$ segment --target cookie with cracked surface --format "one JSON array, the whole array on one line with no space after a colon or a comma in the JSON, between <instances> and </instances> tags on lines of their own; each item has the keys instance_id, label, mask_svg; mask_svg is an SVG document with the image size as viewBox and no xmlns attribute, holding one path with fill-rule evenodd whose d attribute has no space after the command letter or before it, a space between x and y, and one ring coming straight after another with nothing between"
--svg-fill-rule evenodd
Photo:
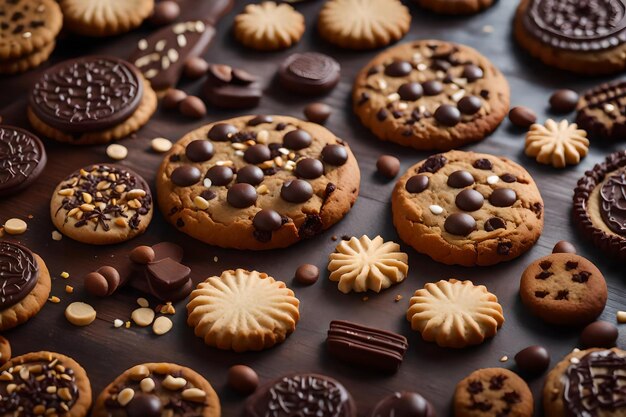
<instances>
[{"instance_id":1,"label":"cookie with cracked surface","mask_svg":"<svg viewBox=\"0 0 626 417\"><path fill-rule=\"evenodd\" d=\"M563 168L568 165L576 165L588 154L589 146L589 142L586 131L578 128L576 123L571 124L566 120L562 120L558 123L549 118L544 125L538 124L533 124L526 135L525 142L525 151L526 155L536 158L537 162L551 165L556 168Z\"/></svg>"},{"instance_id":2,"label":"cookie with cracked surface","mask_svg":"<svg viewBox=\"0 0 626 417\"><path fill-rule=\"evenodd\" d=\"M592 2L573 0L521 0L516 12L514 24L514 34L519 44L547 65L585 75L596 75L616 73L625 70L626 64L626 6L622 0L604 0Z\"/></svg>"},{"instance_id":3,"label":"cookie with cracked surface","mask_svg":"<svg viewBox=\"0 0 626 417\"><path fill-rule=\"evenodd\" d=\"M610 350L600 349L591 349L571 352L551 370L546 378L543 390L543 404L545 415L553 417L582 416L623 417L626 413L626 405L624 394L622 389L624 374L626 367L626 351L616 348Z\"/></svg>"},{"instance_id":4,"label":"cookie with cracked surface","mask_svg":"<svg viewBox=\"0 0 626 417\"><path fill-rule=\"evenodd\" d=\"M590 240L606 254L620 261L626 261L626 151L618 151L607 156L604 162L595 165L592 170L586 171L584 176L580 179L574 191L573 204L573 213L574 221L585 237Z\"/></svg>"},{"instance_id":5,"label":"cookie with cracked surface","mask_svg":"<svg viewBox=\"0 0 626 417\"><path fill-rule=\"evenodd\" d=\"M580 127L587 131L589 135L592 139L598 139L615 141L622 140L626 137L626 81L614 81L616 82L602 84L585 92L580 99L577 109L578 110L576 121Z\"/></svg>"},{"instance_id":6,"label":"cookie with cracked surface","mask_svg":"<svg viewBox=\"0 0 626 417\"><path fill-rule=\"evenodd\" d=\"M454 279L440 281L436 283L427 283L424 288L416 291L410 302L410 306L406 315L412 329L420 332L424 340L437 343L440 347L462 348L473 345L481 344L485 339L494 337L504 322L503 312L496 296L488 291L484 285L476 286L470 281L461 281Z\"/></svg>"},{"instance_id":7,"label":"cookie with cracked surface","mask_svg":"<svg viewBox=\"0 0 626 417\"><path fill-rule=\"evenodd\" d=\"M523 302L532 313L549 323L561 325L584 325L593 321L603 312L608 296L606 283L602 274L595 265L588 260L578 255L570 253L556 253L541 258L530 264L522 275L520 286L520 295Z\"/></svg>"},{"instance_id":8,"label":"cookie with cracked surface","mask_svg":"<svg viewBox=\"0 0 626 417\"><path fill-rule=\"evenodd\" d=\"M533 396L526 382L510 370L502 368L487 368L477 370L458 383L454 396L454 417L532 417L534 406Z\"/></svg>"},{"instance_id":9,"label":"cookie with cracked surface","mask_svg":"<svg viewBox=\"0 0 626 417\"><path fill-rule=\"evenodd\" d=\"M295 330L299 317L299 301L283 281L278 281L264 273L238 269L225 271L219 276L213 276L198 285L196 289L191 293L187 307L189 325L194 328L194 333L203 339L207 345L219 348L239 352L264 350L282 342Z\"/></svg>"},{"instance_id":10,"label":"cookie with cracked surface","mask_svg":"<svg viewBox=\"0 0 626 417\"><path fill-rule=\"evenodd\" d=\"M376 236L373 240L364 235L359 238L353 237L348 241L343 240L337 246L334 252L330 254L328 268L330 272L329 279L338 283L338 288L342 293L357 292L364 292L370 290L378 292L404 280L408 273L408 257L406 253L400 251L400 247L397 243L389 241L385 242L381 236Z\"/></svg>"},{"instance_id":11,"label":"cookie with cracked surface","mask_svg":"<svg viewBox=\"0 0 626 417\"><path fill-rule=\"evenodd\" d=\"M494 0L416 0L418 5L427 9L429 9L437 13L445 14L460 15L472 14L477 13L491 6L494 2Z\"/></svg>"},{"instance_id":12,"label":"cookie with cracked surface","mask_svg":"<svg viewBox=\"0 0 626 417\"><path fill-rule=\"evenodd\" d=\"M278 4L272 1L265 1L259 4L249 4L245 7L244 11L235 17L234 32L236 39L244 45L251 48L264 51L270 51L286 49L299 41L305 30L305 23L304 16L288 4Z\"/></svg>"},{"instance_id":13,"label":"cookie with cracked surface","mask_svg":"<svg viewBox=\"0 0 626 417\"><path fill-rule=\"evenodd\" d=\"M359 190L360 174L356 160L347 144L319 125L284 116L245 116L207 125L189 133L175 144L160 166L156 180L159 205L166 219L180 230L199 240L222 247L257 250L284 247L313 236L330 227L346 215L356 199Z\"/></svg>"},{"instance_id":14,"label":"cookie with cracked surface","mask_svg":"<svg viewBox=\"0 0 626 417\"><path fill-rule=\"evenodd\" d=\"M7 241L0 241L0 330L5 331L25 322L38 313L47 301L51 288L50 274L42 258L32 252L27 248L21 245Z\"/></svg>"},{"instance_id":15,"label":"cookie with cracked surface","mask_svg":"<svg viewBox=\"0 0 626 417\"><path fill-rule=\"evenodd\" d=\"M467 46L436 40L419 40L402 44L386 50L373 59L358 75L353 88L353 108L363 124L367 127L381 140L390 141L422 150L436 149L447 150L481 140L494 131L507 115L510 95L508 83L500 71L486 58L477 51Z\"/></svg>"},{"instance_id":16,"label":"cookie with cracked surface","mask_svg":"<svg viewBox=\"0 0 626 417\"><path fill-rule=\"evenodd\" d=\"M149 186L143 178L128 168L112 164L96 164L77 170L58 184L51 197L50 212L53 223L60 232L73 239L85 243L98 245L119 243L140 235L148 226L153 216L153 203Z\"/></svg>"},{"instance_id":17,"label":"cookie with cracked surface","mask_svg":"<svg viewBox=\"0 0 626 417\"><path fill-rule=\"evenodd\" d=\"M7 196L18 192L30 186L39 176L45 167L47 160L45 148L40 139L33 134L23 129L17 127L5 125L0 125L0 196Z\"/></svg>"},{"instance_id":18,"label":"cookie with cracked surface","mask_svg":"<svg viewBox=\"0 0 626 417\"><path fill-rule=\"evenodd\" d=\"M65 27L76 34L87 36L100 37L112 36L127 32L139 26L152 12L154 8L154 0L61 0L60 4L63 14Z\"/></svg>"},{"instance_id":19,"label":"cookie with cracked surface","mask_svg":"<svg viewBox=\"0 0 626 417\"><path fill-rule=\"evenodd\" d=\"M99 144L121 139L142 127L150 118L156 109L157 103L156 94L142 75L132 64L118 58L106 56L87 56L62 62L46 70L31 91L27 113L29 119L34 128L43 135L58 141L78 145ZM97 89L100 93L96 95L91 94L92 89Z\"/></svg>"},{"instance_id":20,"label":"cookie with cracked surface","mask_svg":"<svg viewBox=\"0 0 626 417\"><path fill-rule=\"evenodd\" d=\"M490 265L513 259L530 249L538 239L543 229L543 202L538 189L530 175L523 167L506 158L493 155L459 151L451 151L446 153L432 156L410 168L396 184L392 197L392 210L394 224L401 239L419 252L426 254L438 262L468 266L479 265Z\"/></svg>"},{"instance_id":21,"label":"cookie with cracked surface","mask_svg":"<svg viewBox=\"0 0 626 417\"><path fill-rule=\"evenodd\" d=\"M202 376L190 368L172 363L143 363L126 370L107 386L103 390L96 399L91 417L117 417L121 416L134 417L159 417L163 415L177 416L190 415L201 417L218 417L222 414L219 397L209 382Z\"/></svg>"},{"instance_id":22,"label":"cookie with cracked surface","mask_svg":"<svg viewBox=\"0 0 626 417\"><path fill-rule=\"evenodd\" d=\"M9 341L5 338L1 336L0 337L0 365L2 365L11 359L11 347Z\"/></svg>"}]
</instances>

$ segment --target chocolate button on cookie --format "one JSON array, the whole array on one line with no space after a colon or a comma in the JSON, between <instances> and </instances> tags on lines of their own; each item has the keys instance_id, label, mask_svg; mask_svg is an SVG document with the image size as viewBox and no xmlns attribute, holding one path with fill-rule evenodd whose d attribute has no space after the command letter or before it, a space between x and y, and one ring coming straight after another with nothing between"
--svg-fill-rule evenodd
<instances>
[{"instance_id":1,"label":"chocolate button on cookie","mask_svg":"<svg viewBox=\"0 0 626 417\"><path fill-rule=\"evenodd\" d=\"M47 156L43 143L33 134L20 128L9 126L0 126L0 197L10 195L18 192L26 188L34 182L39 176L45 167L47 160Z\"/></svg>"}]
</instances>

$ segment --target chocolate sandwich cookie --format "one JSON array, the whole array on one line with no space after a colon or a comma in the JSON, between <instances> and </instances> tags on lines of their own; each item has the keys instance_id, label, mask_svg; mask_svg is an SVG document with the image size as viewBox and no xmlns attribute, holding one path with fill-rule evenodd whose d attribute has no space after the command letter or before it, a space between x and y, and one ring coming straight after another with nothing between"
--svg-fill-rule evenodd
<instances>
[{"instance_id":1,"label":"chocolate sandwich cookie","mask_svg":"<svg viewBox=\"0 0 626 417\"><path fill-rule=\"evenodd\" d=\"M397 46L386 50L373 59L358 75L353 88L353 108L363 124L367 127L380 139L423 150L435 149L446 150L483 139L495 129L506 116L509 106L509 86L501 72L486 58L477 51L464 45L435 40L419 40Z\"/></svg>"},{"instance_id":2,"label":"chocolate sandwich cookie","mask_svg":"<svg viewBox=\"0 0 626 417\"><path fill-rule=\"evenodd\" d=\"M42 351L30 353L13 358L0 368L0 413L4 416L35 416L52 415L72 417L85 417L91 407L92 399L91 385L85 370L73 359L58 353Z\"/></svg>"},{"instance_id":3,"label":"chocolate sandwich cookie","mask_svg":"<svg viewBox=\"0 0 626 417\"><path fill-rule=\"evenodd\" d=\"M304 410L308 411L310 415L322 417L356 417L357 411L351 395L340 382L327 376L316 374L294 374L292 375L284 376L261 387L247 400L245 410L245 417L264 417L270 415L274 417L288 417L296 415Z\"/></svg>"},{"instance_id":4,"label":"chocolate sandwich cookie","mask_svg":"<svg viewBox=\"0 0 626 417\"><path fill-rule=\"evenodd\" d=\"M588 132L589 136L593 139L611 140L614 141L623 140L626 136L626 81L614 81L616 82L602 84L584 93L578 104L578 112L576 121L581 128Z\"/></svg>"},{"instance_id":5,"label":"chocolate sandwich cookie","mask_svg":"<svg viewBox=\"0 0 626 417\"><path fill-rule=\"evenodd\" d=\"M156 96L153 90L136 68L131 64L115 57L99 56L87 56L62 62L48 69L33 87L30 97L28 109L28 118L35 129L42 134L58 141L79 145L105 143L123 138L142 127L149 119L156 109Z\"/></svg>"},{"instance_id":6,"label":"chocolate sandwich cookie","mask_svg":"<svg viewBox=\"0 0 626 417\"><path fill-rule=\"evenodd\" d=\"M30 186L39 176L45 167L47 160L46 152L43 144L37 136L23 129L11 126L4 126L0 125L0 197L10 195L18 192Z\"/></svg>"},{"instance_id":7,"label":"chocolate sandwich cookie","mask_svg":"<svg viewBox=\"0 0 626 417\"><path fill-rule=\"evenodd\" d=\"M461 15L477 13L491 6L494 2L494 0L416 0L420 6L442 14Z\"/></svg>"},{"instance_id":8,"label":"chocolate sandwich cookie","mask_svg":"<svg viewBox=\"0 0 626 417\"><path fill-rule=\"evenodd\" d=\"M162 163L156 178L159 205L166 219L180 230L204 242L223 247L258 250L285 247L305 238L312 237L336 223L348 212L356 199L359 189L360 175L357 163L348 145L321 126L285 116L245 116L207 125L189 133L175 144Z\"/></svg>"},{"instance_id":9,"label":"chocolate sandwich cookie","mask_svg":"<svg viewBox=\"0 0 626 417\"><path fill-rule=\"evenodd\" d=\"M306 52L291 55L284 60L281 64L278 71L278 78L282 87L292 92L307 95L318 95L326 93L333 89L338 84L340 77L340 65L336 60L329 56L315 52Z\"/></svg>"},{"instance_id":10,"label":"chocolate sandwich cookie","mask_svg":"<svg viewBox=\"0 0 626 417\"><path fill-rule=\"evenodd\" d=\"M419 394L414 392L396 392L384 398L377 404L372 412L371 417L435 417L435 412L433 406Z\"/></svg>"},{"instance_id":11,"label":"chocolate sandwich cookie","mask_svg":"<svg viewBox=\"0 0 626 417\"><path fill-rule=\"evenodd\" d=\"M219 417L221 413L219 397L208 381L192 369L171 363L144 363L133 367L127 370L120 375L103 390L95 401L91 417L159 417L163 416L178 417L194 416L201 417Z\"/></svg>"},{"instance_id":12,"label":"chocolate sandwich cookie","mask_svg":"<svg viewBox=\"0 0 626 417\"><path fill-rule=\"evenodd\" d=\"M540 193L529 173L521 166L506 158L492 155L458 151L451 151L443 154L434 155L410 168L397 183L392 195L392 208L394 224L401 238L419 252L426 254L438 262L468 266L479 265L490 265L513 259L530 249L542 233L544 207Z\"/></svg>"},{"instance_id":13,"label":"chocolate sandwich cookie","mask_svg":"<svg viewBox=\"0 0 626 417\"><path fill-rule=\"evenodd\" d=\"M546 379L543 391L543 405L545 415L550 417L589 416L620 417L626 414L626 403L623 391L623 372L626 367L626 351L615 348L610 350L594 349L575 351L568 355L551 370Z\"/></svg>"},{"instance_id":14,"label":"chocolate sandwich cookie","mask_svg":"<svg viewBox=\"0 0 626 417\"><path fill-rule=\"evenodd\" d=\"M521 0L515 15L514 32L518 42L533 55L548 65L586 75L610 74L622 71L626 66L624 55L626 51L626 4L621 0L582 1L578 0Z\"/></svg>"},{"instance_id":15,"label":"chocolate sandwich cookie","mask_svg":"<svg viewBox=\"0 0 626 417\"><path fill-rule=\"evenodd\" d=\"M580 179L574 191L573 204L573 216L576 224L585 237L590 240L606 254L620 261L626 260L626 151L618 151L606 157L605 161L594 166L592 170L586 171L585 176Z\"/></svg>"},{"instance_id":16,"label":"chocolate sandwich cookie","mask_svg":"<svg viewBox=\"0 0 626 417\"><path fill-rule=\"evenodd\" d=\"M209 66L207 79L204 84L203 89L203 98L214 107L232 109L243 109L255 107L259 104L262 96L262 92L261 85L257 77L241 69L231 67L227 65L220 65L214 64Z\"/></svg>"},{"instance_id":17,"label":"chocolate sandwich cookie","mask_svg":"<svg viewBox=\"0 0 626 417\"><path fill-rule=\"evenodd\" d=\"M335 320L330 323L326 342L329 353L339 359L364 367L370 367L378 370L395 372L399 367L408 348L408 342L404 336L391 332L369 327L346 321Z\"/></svg>"},{"instance_id":18,"label":"chocolate sandwich cookie","mask_svg":"<svg viewBox=\"0 0 626 417\"><path fill-rule=\"evenodd\" d=\"M18 244L7 241L0 241L0 330L5 331L25 322L38 313L45 303L50 293L51 285L50 275L43 260L27 248Z\"/></svg>"},{"instance_id":19,"label":"chocolate sandwich cookie","mask_svg":"<svg viewBox=\"0 0 626 417\"><path fill-rule=\"evenodd\" d=\"M71 174L57 186L51 197L50 212L53 223L60 232L73 239L86 243L99 245L123 242L143 233L151 221L153 212L152 198L149 186L142 177L127 168L111 164L97 164L82 168Z\"/></svg>"}]
</instances>

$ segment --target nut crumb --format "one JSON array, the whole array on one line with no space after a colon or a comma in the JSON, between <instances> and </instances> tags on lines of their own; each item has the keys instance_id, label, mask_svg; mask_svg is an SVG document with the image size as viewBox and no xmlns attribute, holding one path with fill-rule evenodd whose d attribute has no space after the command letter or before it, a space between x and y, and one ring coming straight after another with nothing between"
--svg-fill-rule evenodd
<instances>
[{"instance_id":1,"label":"nut crumb","mask_svg":"<svg viewBox=\"0 0 626 417\"><path fill-rule=\"evenodd\" d=\"M618 311L616 317L617 315L617 322L621 324L626 323L626 311Z\"/></svg>"},{"instance_id":2,"label":"nut crumb","mask_svg":"<svg viewBox=\"0 0 626 417\"><path fill-rule=\"evenodd\" d=\"M63 279L68 279L70 276L68 272L63 271L60 275Z\"/></svg>"},{"instance_id":3,"label":"nut crumb","mask_svg":"<svg viewBox=\"0 0 626 417\"><path fill-rule=\"evenodd\" d=\"M398 302L403 299L403 296L398 294L398 295L395 296L394 301L397 302Z\"/></svg>"},{"instance_id":4,"label":"nut crumb","mask_svg":"<svg viewBox=\"0 0 626 417\"><path fill-rule=\"evenodd\" d=\"M65 292L70 294L74 292L74 287L73 287L70 285L66 285L65 288Z\"/></svg>"},{"instance_id":5,"label":"nut crumb","mask_svg":"<svg viewBox=\"0 0 626 417\"><path fill-rule=\"evenodd\" d=\"M59 232L55 230L53 231L52 232L52 238L54 241L58 241L62 240L63 235Z\"/></svg>"},{"instance_id":6,"label":"nut crumb","mask_svg":"<svg viewBox=\"0 0 626 417\"><path fill-rule=\"evenodd\" d=\"M115 319L113 322L113 325L115 328L119 328L123 326L124 324L124 322L123 321L119 319Z\"/></svg>"},{"instance_id":7,"label":"nut crumb","mask_svg":"<svg viewBox=\"0 0 626 417\"><path fill-rule=\"evenodd\" d=\"M217 263L218 261L218 257L216 256L214 256L213 261Z\"/></svg>"},{"instance_id":8,"label":"nut crumb","mask_svg":"<svg viewBox=\"0 0 626 417\"><path fill-rule=\"evenodd\" d=\"M365 296L363 298L362 296L362 301L364 301L364 302L369 300L369 297Z\"/></svg>"},{"instance_id":9,"label":"nut crumb","mask_svg":"<svg viewBox=\"0 0 626 417\"><path fill-rule=\"evenodd\" d=\"M499 361L505 363L503 362L507 362L509 359L507 355L505 355L501 357Z\"/></svg>"},{"instance_id":10,"label":"nut crumb","mask_svg":"<svg viewBox=\"0 0 626 417\"><path fill-rule=\"evenodd\" d=\"M59 297L55 296L51 296L48 300L49 301L56 304L56 303L60 303L60 301L61 301Z\"/></svg>"},{"instance_id":11,"label":"nut crumb","mask_svg":"<svg viewBox=\"0 0 626 417\"><path fill-rule=\"evenodd\" d=\"M126 327L127 329L131 327L131 323L130 321L126 321L125 325L125 329Z\"/></svg>"}]
</instances>

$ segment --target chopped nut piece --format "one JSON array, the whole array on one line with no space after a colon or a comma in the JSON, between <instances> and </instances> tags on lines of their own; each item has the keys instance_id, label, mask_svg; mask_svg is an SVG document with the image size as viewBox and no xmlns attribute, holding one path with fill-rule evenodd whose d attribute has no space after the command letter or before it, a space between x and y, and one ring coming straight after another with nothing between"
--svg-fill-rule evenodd
<instances>
[{"instance_id":1,"label":"chopped nut piece","mask_svg":"<svg viewBox=\"0 0 626 417\"><path fill-rule=\"evenodd\" d=\"M508 356L505 355L500 358L500 362L504 362L503 363L508 361L509 357L508 359Z\"/></svg>"},{"instance_id":2,"label":"chopped nut piece","mask_svg":"<svg viewBox=\"0 0 626 417\"><path fill-rule=\"evenodd\" d=\"M11 218L5 222L4 227L5 232L11 235L19 235L24 233L27 229L27 223L20 219L15 218Z\"/></svg>"},{"instance_id":3,"label":"chopped nut piece","mask_svg":"<svg viewBox=\"0 0 626 417\"><path fill-rule=\"evenodd\" d=\"M154 321L153 326L153 332L157 335L162 335L168 332L172 329L173 325L172 321L167 317L163 316L160 316Z\"/></svg>"},{"instance_id":4,"label":"chopped nut piece","mask_svg":"<svg viewBox=\"0 0 626 417\"><path fill-rule=\"evenodd\" d=\"M72 398L71 392L70 392L69 388L65 387L58 389L57 393L58 397L65 401L70 401Z\"/></svg>"},{"instance_id":5,"label":"chopped nut piece","mask_svg":"<svg viewBox=\"0 0 626 417\"><path fill-rule=\"evenodd\" d=\"M59 232L55 230L53 230L51 236L52 234L52 238L54 241L58 241L62 240L63 235Z\"/></svg>"},{"instance_id":6,"label":"chopped nut piece","mask_svg":"<svg viewBox=\"0 0 626 417\"><path fill-rule=\"evenodd\" d=\"M149 326L154 320L155 316L155 312L151 309L142 307L137 309L133 311L131 315L131 319L139 326L144 327Z\"/></svg>"},{"instance_id":7,"label":"chopped nut piece","mask_svg":"<svg viewBox=\"0 0 626 417\"><path fill-rule=\"evenodd\" d=\"M113 324L115 328L119 328L123 326L124 324L124 322L123 321L119 319L115 319L113 323Z\"/></svg>"},{"instance_id":8,"label":"chopped nut piece","mask_svg":"<svg viewBox=\"0 0 626 417\"><path fill-rule=\"evenodd\" d=\"M61 301L59 297L55 296L52 296L47 300L53 303L60 303L60 301Z\"/></svg>"},{"instance_id":9,"label":"chopped nut piece","mask_svg":"<svg viewBox=\"0 0 626 417\"><path fill-rule=\"evenodd\" d=\"M187 383L187 382L184 378L180 377L176 378L171 375L167 375L165 379L162 382L162 386L169 390L174 391L182 389Z\"/></svg>"},{"instance_id":10,"label":"chopped nut piece","mask_svg":"<svg viewBox=\"0 0 626 417\"><path fill-rule=\"evenodd\" d=\"M145 308L149 307L149 303L145 298L141 297L136 300L136 301L139 306Z\"/></svg>"},{"instance_id":11,"label":"chopped nut piece","mask_svg":"<svg viewBox=\"0 0 626 417\"><path fill-rule=\"evenodd\" d=\"M204 401L206 397L206 393L202 390L198 388L188 388L190 389L186 389L181 393L181 397L185 400L195 402L204 402Z\"/></svg>"},{"instance_id":12,"label":"chopped nut piece","mask_svg":"<svg viewBox=\"0 0 626 417\"><path fill-rule=\"evenodd\" d=\"M140 381L146 378L150 375L150 370L144 365L137 365L130 370L129 375L132 380L136 381Z\"/></svg>"},{"instance_id":13,"label":"chopped nut piece","mask_svg":"<svg viewBox=\"0 0 626 417\"><path fill-rule=\"evenodd\" d=\"M155 386L155 381L148 377L145 378L140 381L140 387L142 391L142 392L146 393L151 392L154 390Z\"/></svg>"},{"instance_id":14,"label":"chopped nut piece","mask_svg":"<svg viewBox=\"0 0 626 417\"><path fill-rule=\"evenodd\" d=\"M118 403L122 406L126 406L127 405L131 402L134 397L134 390L131 388L125 388L118 394L117 399Z\"/></svg>"},{"instance_id":15,"label":"chopped nut piece","mask_svg":"<svg viewBox=\"0 0 626 417\"><path fill-rule=\"evenodd\" d=\"M70 285L66 285L65 289L66 293L71 294L74 292L74 287L73 287Z\"/></svg>"},{"instance_id":16,"label":"chopped nut piece","mask_svg":"<svg viewBox=\"0 0 626 417\"><path fill-rule=\"evenodd\" d=\"M63 271L60 275L63 279L68 279L70 276L68 272Z\"/></svg>"}]
</instances>

